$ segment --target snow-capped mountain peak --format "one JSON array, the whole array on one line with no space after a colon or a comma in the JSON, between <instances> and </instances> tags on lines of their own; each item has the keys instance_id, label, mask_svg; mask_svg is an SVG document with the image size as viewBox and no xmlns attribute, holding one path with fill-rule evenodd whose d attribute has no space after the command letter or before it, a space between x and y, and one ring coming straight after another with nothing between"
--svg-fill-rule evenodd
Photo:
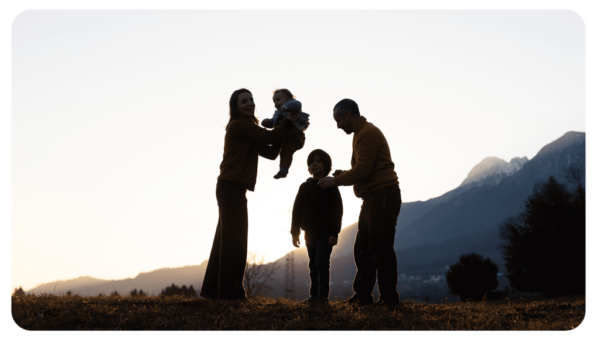
<instances>
[{"instance_id":1,"label":"snow-capped mountain peak","mask_svg":"<svg viewBox=\"0 0 600 339\"><path fill-rule=\"evenodd\" d=\"M474 167L468 174L466 178L459 187L474 183L478 186L484 185L496 185L506 178L518 172L523 166L523 165L529 161L527 157L516 157L507 162L504 160L497 157L487 157Z\"/></svg>"}]
</instances>

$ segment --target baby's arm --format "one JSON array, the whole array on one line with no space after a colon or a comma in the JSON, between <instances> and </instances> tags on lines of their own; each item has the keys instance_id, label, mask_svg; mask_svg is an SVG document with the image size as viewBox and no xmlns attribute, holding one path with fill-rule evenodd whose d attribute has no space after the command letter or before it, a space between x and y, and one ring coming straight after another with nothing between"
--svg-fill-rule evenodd
<instances>
[{"instance_id":1,"label":"baby's arm","mask_svg":"<svg viewBox=\"0 0 600 339\"><path fill-rule=\"evenodd\" d=\"M271 118L267 118L262 121L261 124L263 127L268 128L274 128L275 122L277 118L277 112L279 111L275 111L275 112Z\"/></svg>"},{"instance_id":2,"label":"baby's arm","mask_svg":"<svg viewBox=\"0 0 600 339\"><path fill-rule=\"evenodd\" d=\"M264 119L261 123L262 126L266 128L271 128L275 127L273 125L273 120L268 118L266 119Z\"/></svg>"}]
</instances>

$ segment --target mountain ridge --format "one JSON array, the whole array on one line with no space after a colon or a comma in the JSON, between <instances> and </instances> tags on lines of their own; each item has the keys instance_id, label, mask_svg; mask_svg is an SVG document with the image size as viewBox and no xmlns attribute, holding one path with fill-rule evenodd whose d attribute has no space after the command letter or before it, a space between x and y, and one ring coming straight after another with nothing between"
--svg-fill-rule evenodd
<instances>
[{"instance_id":1,"label":"mountain ridge","mask_svg":"<svg viewBox=\"0 0 600 339\"><path fill-rule=\"evenodd\" d=\"M31 289L27 290L28 293L65 293L69 291L76 293L90 295L96 295L100 293L108 294L116 290L119 293L124 294L129 292L134 289L143 290L150 293L159 294L162 289L174 283L179 286L184 285L188 286L193 285L196 290L200 289L208 261L206 260L198 265L192 265L170 268L169 267L161 268L151 271L138 273L134 278L130 278L107 280L86 276L40 284Z\"/></svg>"},{"instance_id":2,"label":"mountain ridge","mask_svg":"<svg viewBox=\"0 0 600 339\"><path fill-rule=\"evenodd\" d=\"M474 251L490 259L497 264L500 272L504 272L503 260L499 251L498 225L509 216L517 213L535 185L552 176L561 183L567 183L564 171L568 166L579 166L582 170L582 178L585 186L585 133L569 131L557 139L542 147L532 159L526 161L517 157L508 162L494 157L488 157L474 167L470 173L485 160L499 166L483 166L484 170L474 172L488 174L476 178L483 179L464 183L442 195L428 200L403 203L398 219L395 244L398 260L398 273L417 274L444 274L446 266L456 263L460 254ZM97 278L83 277L67 280L73 283L79 278L80 288L65 288L71 286L64 281L51 282L37 286L27 292L51 292L57 285L57 291L72 290L77 293L97 294L101 292L108 293L116 290L120 293L127 293L134 288L157 293L169 284L188 285L193 284L196 290L200 289L207 262L201 264L174 268L164 268L139 274L134 278L99 282ZM357 227L357 222L342 229L338 242L332 252L331 275L332 291L351 293L351 284L355 271L353 256L353 245ZM299 297L305 293L304 288L308 283L308 259L305 248L294 249L296 268L296 283ZM272 279L273 295L282 295L285 261L284 256L274 262L279 266ZM497 181L484 179L499 173L512 173ZM505 168L515 159L520 159L520 168ZM153 285L147 281L163 276Z\"/></svg>"}]
</instances>

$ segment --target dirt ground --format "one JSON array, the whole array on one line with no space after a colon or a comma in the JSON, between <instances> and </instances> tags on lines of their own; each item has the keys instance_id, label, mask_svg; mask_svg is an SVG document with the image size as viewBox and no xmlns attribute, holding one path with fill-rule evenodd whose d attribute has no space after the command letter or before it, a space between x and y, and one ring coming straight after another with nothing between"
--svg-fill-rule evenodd
<instances>
[{"instance_id":1,"label":"dirt ground","mask_svg":"<svg viewBox=\"0 0 600 339\"><path fill-rule=\"evenodd\" d=\"M585 301L585 295L569 295L571 296L547 297L542 296L536 297L529 297L513 298L501 300L488 300L486 304L493 305L502 305L511 304L515 304L526 303L534 301L554 301L558 303L573 302L580 300Z\"/></svg>"}]
</instances>

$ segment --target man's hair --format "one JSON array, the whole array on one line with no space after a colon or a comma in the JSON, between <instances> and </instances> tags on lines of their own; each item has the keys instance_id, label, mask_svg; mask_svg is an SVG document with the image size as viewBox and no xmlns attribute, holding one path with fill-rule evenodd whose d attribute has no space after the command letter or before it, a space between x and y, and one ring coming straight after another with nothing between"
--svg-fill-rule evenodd
<instances>
[{"instance_id":1,"label":"man's hair","mask_svg":"<svg viewBox=\"0 0 600 339\"><path fill-rule=\"evenodd\" d=\"M277 89L273 92L273 96L274 95L280 92L287 96L290 99L292 99L296 97L287 89Z\"/></svg>"},{"instance_id":2,"label":"man's hair","mask_svg":"<svg viewBox=\"0 0 600 339\"><path fill-rule=\"evenodd\" d=\"M341 113L344 113L344 111L348 111L355 117L361 116L360 115L360 114L358 106L356 102L350 99L343 99L337 103L334 107L334 112L337 108Z\"/></svg>"},{"instance_id":3,"label":"man's hair","mask_svg":"<svg viewBox=\"0 0 600 339\"><path fill-rule=\"evenodd\" d=\"M242 118L247 118L253 121L258 126L258 119L254 116L250 116L242 114L239 110L237 104L237 100L240 94L245 93L253 94L250 91L244 88L242 88L233 92L230 98L229 103L229 114L230 118L228 123L226 127L226 131L231 121Z\"/></svg>"},{"instance_id":4,"label":"man's hair","mask_svg":"<svg viewBox=\"0 0 600 339\"><path fill-rule=\"evenodd\" d=\"M332 167L332 160L328 153L320 149L314 149L308 156L307 161L307 165L310 166L310 163L313 161L314 157L318 155L321 160L323 164L325 176L329 175L330 172Z\"/></svg>"}]
</instances>

